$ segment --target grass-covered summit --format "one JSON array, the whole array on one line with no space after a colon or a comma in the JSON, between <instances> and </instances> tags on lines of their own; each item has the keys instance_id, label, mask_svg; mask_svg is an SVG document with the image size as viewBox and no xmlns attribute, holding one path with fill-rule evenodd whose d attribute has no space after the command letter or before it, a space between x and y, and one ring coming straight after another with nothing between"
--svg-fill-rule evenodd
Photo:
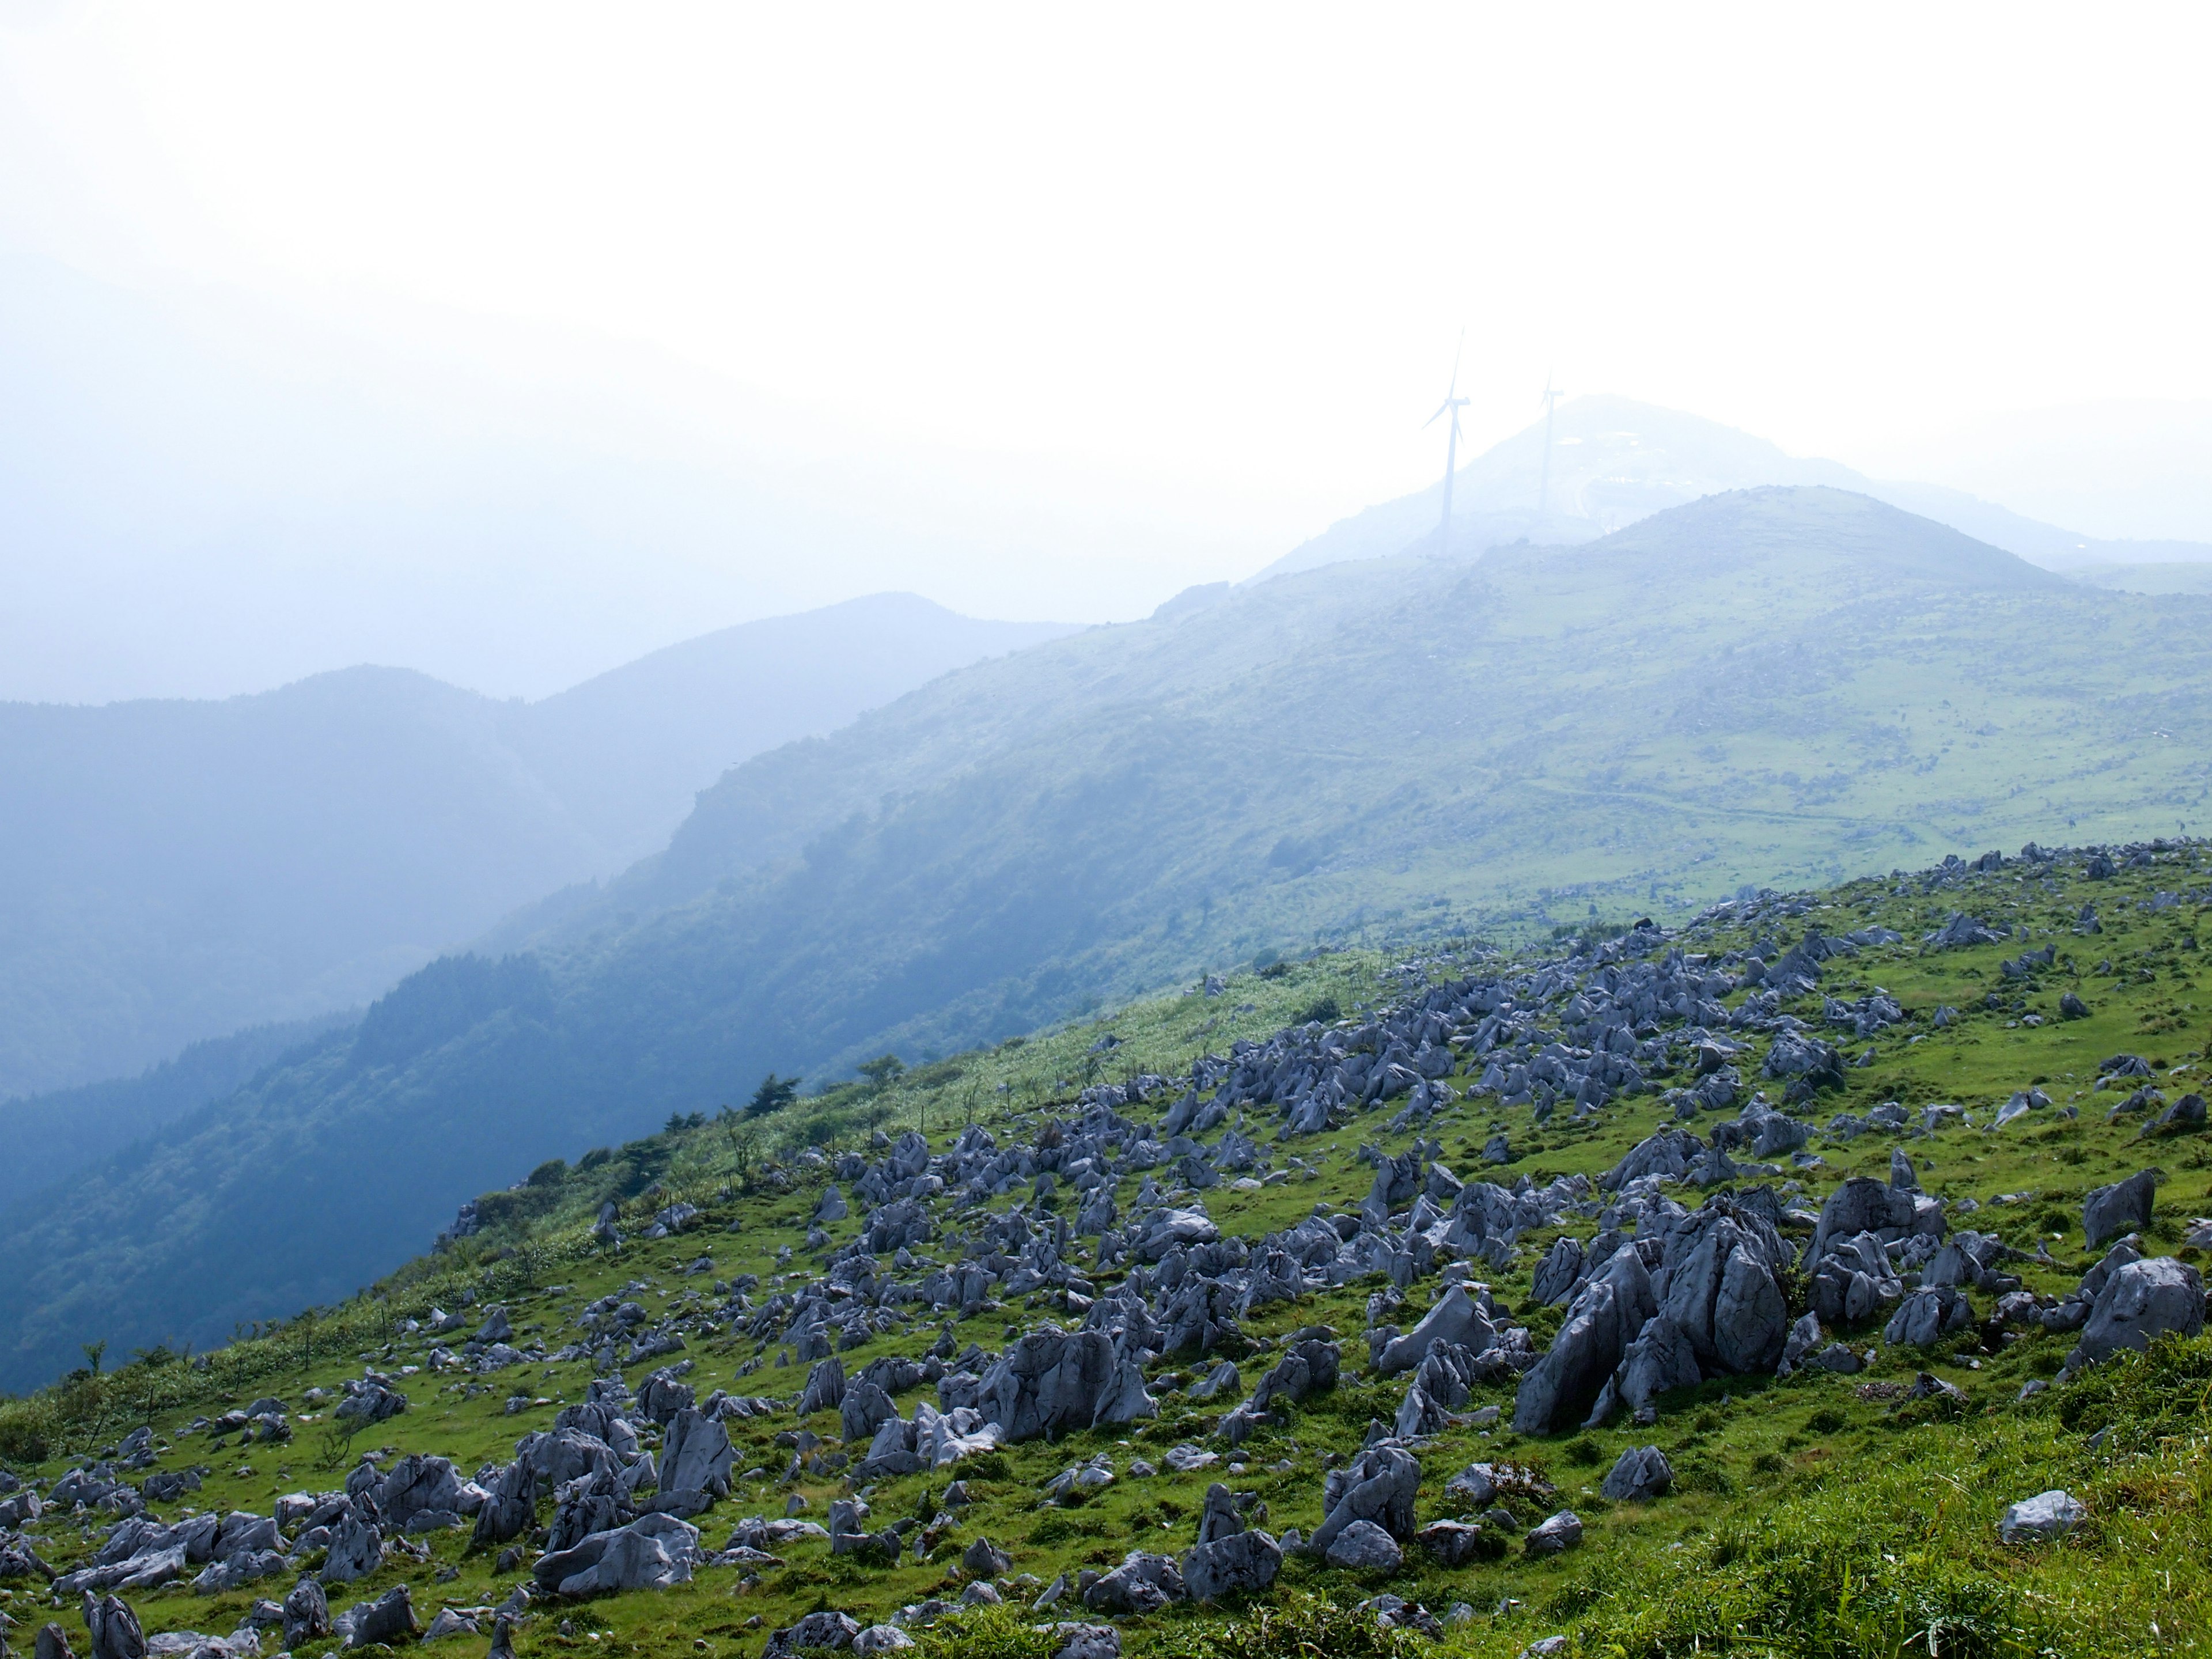
<instances>
[{"instance_id":1,"label":"grass-covered summit","mask_svg":"<svg viewBox=\"0 0 2212 1659\"><path fill-rule=\"evenodd\" d=\"M1445 940L1412 960L1326 954L750 1116L708 1117L547 1165L474 1201L469 1230L371 1288L202 1356L153 1352L0 1407L0 1457L54 1509L9 1498L23 1547L61 1575L124 1560L191 1511L221 1516L204 1555L121 1595L146 1629L228 1632L317 1570L337 1612L405 1589L422 1626L448 1605L480 1630L552 1560L585 1521L652 1513L662 1557L686 1514L700 1553L666 1588L537 1596L509 1632L517 1652L759 1652L771 1633L825 1608L943 1649L1052 1654L1084 1623L1137 1651L1419 1650L1510 1655L1558 1635L1580 1653L2137 1653L2189 1644L2206 1607L2204 1338L2067 1364L2113 1313L2075 1300L2131 1257L2181 1283L2201 1261L2193 1218L2212 1209L2201 1102L2208 1036L2198 936L2212 890L2204 844L2174 842L1964 864L1723 906L1676 930L1603 928L1515 954ZM1581 1404L1546 1433L1518 1431L1533 1368L1482 1368L1470 1340L1399 1369L1391 1349L1449 1308L1479 1301L1499 1352L1560 1352L1600 1297L1560 1267L1702 1218L1785 1244L1770 1282L1787 1320L1820 1326L1790 1372L1698 1357L1700 1378L1585 1428ZM1266 1588L1212 1605L1085 1593L1137 1550L1188 1564L1200 1532L1315 1535L1334 1472L1384 1473L1411 1463L1395 1567L1342 1567L1291 1547ZM1823 1319L1841 1193L1879 1193L1911 1220L1854 1257L1874 1304ZM1024 1356L1071 1356L1086 1328L1104 1348L1085 1417L1053 1416ZM517 1498L515 1478L557 1426L614 1460L576 1486ZM2008 1506L2057 1490L2063 1538L2002 1541ZM1607 1474L1648 1446L1672 1473L1663 1495L1607 1498ZM911 1430L936 1413L969 1442L940 1468L911 1468ZM24 1564L9 1614L84 1633ZM1370 1079L1287 1138L1276 1127L1357 1073ZM2144 1170L2152 1206L2090 1247ZM1580 1539L1550 1554L1526 1540L1566 1510ZM446 1527L434 1498L494 1515Z\"/></svg>"}]
</instances>

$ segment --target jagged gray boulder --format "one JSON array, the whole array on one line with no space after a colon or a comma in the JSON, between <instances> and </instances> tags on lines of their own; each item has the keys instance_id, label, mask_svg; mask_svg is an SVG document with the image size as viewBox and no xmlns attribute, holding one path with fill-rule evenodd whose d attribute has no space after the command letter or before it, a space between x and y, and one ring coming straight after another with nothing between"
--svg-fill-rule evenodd
<instances>
[{"instance_id":1,"label":"jagged gray boulder","mask_svg":"<svg viewBox=\"0 0 2212 1659\"><path fill-rule=\"evenodd\" d=\"M1418 1366L1439 1343L1468 1346L1479 1352L1491 1346L1496 1334L1492 1326L1462 1285L1453 1284L1413 1329L1390 1340L1376 1358L1375 1369L1386 1376Z\"/></svg>"},{"instance_id":2,"label":"jagged gray boulder","mask_svg":"<svg viewBox=\"0 0 2212 1659\"><path fill-rule=\"evenodd\" d=\"M82 1613L88 1635L89 1659L145 1659L148 1648L143 1629L133 1610L117 1595L97 1596L88 1590L82 1595Z\"/></svg>"},{"instance_id":3,"label":"jagged gray boulder","mask_svg":"<svg viewBox=\"0 0 2212 1659\"><path fill-rule=\"evenodd\" d=\"M663 1494L700 1492L718 1498L728 1496L734 1449L724 1424L688 1407L678 1412L668 1426L663 1444L659 1486Z\"/></svg>"},{"instance_id":4,"label":"jagged gray boulder","mask_svg":"<svg viewBox=\"0 0 2212 1659\"><path fill-rule=\"evenodd\" d=\"M464 1501L459 1478L448 1458L412 1453L398 1460L375 1488L375 1504L386 1524L404 1532L456 1522Z\"/></svg>"},{"instance_id":5,"label":"jagged gray boulder","mask_svg":"<svg viewBox=\"0 0 2212 1659\"><path fill-rule=\"evenodd\" d=\"M1355 1521L1371 1521L1397 1539L1411 1538L1414 1530L1414 1499L1421 1475L1418 1462L1402 1448L1386 1444L1367 1447L1343 1467L1328 1471L1324 1479L1324 1518L1307 1543L1312 1553L1324 1556L1338 1534Z\"/></svg>"},{"instance_id":6,"label":"jagged gray boulder","mask_svg":"<svg viewBox=\"0 0 2212 1659\"><path fill-rule=\"evenodd\" d=\"M1526 1553L1540 1556L1561 1553L1579 1544L1583 1534L1583 1524L1572 1510L1562 1510L1547 1518L1528 1534L1524 1540Z\"/></svg>"},{"instance_id":7,"label":"jagged gray boulder","mask_svg":"<svg viewBox=\"0 0 2212 1659\"><path fill-rule=\"evenodd\" d=\"M1133 1550L1126 1555L1121 1564L1097 1578L1082 1595L1085 1605L1095 1611L1113 1613L1150 1613L1174 1601L1188 1599L1188 1590L1173 1557Z\"/></svg>"},{"instance_id":8,"label":"jagged gray boulder","mask_svg":"<svg viewBox=\"0 0 2212 1659\"><path fill-rule=\"evenodd\" d=\"M1218 1482L1209 1486L1194 1547L1182 1559L1181 1572L1189 1595L1200 1602L1212 1602L1229 1595L1256 1594L1270 1587L1279 1575L1282 1561L1282 1548L1270 1534L1246 1528L1230 1488Z\"/></svg>"},{"instance_id":9,"label":"jagged gray boulder","mask_svg":"<svg viewBox=\"0 0 2212 1659\"><path fill-rule=\"evenodd\" d=\"M341 1516L333 1528L319 1577L325 1585L349 1583L375 1571L382 1562L382 1537L379 1527L362 1522L350 1508Z\"/></svg>"},{"instance_id":10,"label":"jagged gray boulder","mask_svg":"<svg viewBox=\"0 0 2212 1659\"><path fill-rule=\"evenodd\" d=\"M2123 1347L2146 1348L2153 1337L2171 1332L2186 1337L2198 1334L2204 1324L2204 1291L2197 1269L2170 1256L2138 1260L2120 1267L2106 1279L2081 1328L2078 1346L2068 1360L2069 1367L2100 1361Z\"/></svg>"},{"instance_id":11,"label":"jagged gray boulder","mask_svg":"<svg viewBox=\"0 0 2212 1659\"><path fill-rule=\"evenodd\" d=\"M848 1443L872 1439L884 1423L899 1415L896 1403L882 1388L864 1377L853 1381L847 1388L840 1407L842 1437Z\"/></svg>"},{"instance_id":12,"label":"jagged gray boulder","mask_svg":"<svg viewBox=\"0 0 2212 1659\"><path fill-rule=\"evenodd\" d=\"M353 1650L375 1645L393 1645L420 1634L420 1627L412 1605L409 1587L402 1583L374 1601L356 1604L332 1621L332 1633L340 1637L343 1649Z\"/></svg>"},{"instance_id":13,"label":"jagged gray boulder","mask_svg":"<svg viewBox=\"0 0 2212 1659\"><path fill-rule=\"evenodd\" d=\"M1883 1331L1884 1340L1893 1345L1927 1347L1972 1323L1973 1314L1967 1297L1954 1285L1917 1289L1904 1297Z\"/></svg>"},{"instance_id":14,"label":"jagged gray boulder","mask_svg":"<svg viewBox=\"0 0 2212 1659\"><path fill-rule=\"evenodd\" d=\"M817 1361L811 1368L796 1407L796 1414L802 1419L817 1411L837 1408L842 1405L847 1382L842 1361L833 1356Z\"/></svg>"},{"instance_id":15,"label":"jagged gray boulder","mask_svg":"<svg viewBox=\"0 0 2212 1659\"><path fill-rule=\"evenodd\" d=\"M1635 1245L1624 1245L1585 1285L1569 1308L1565 1322L1546 1356L1524 1375L1516 1397L1514 1428L1521 1433L1542 1434L1580 1419L1605 1388L1632 1342L1657 1310L1650 1273Z\"/></svg>"},{"instance_id":16,"label":"jagged gray boulder","mask_svg":"<svg viewBox=\"0 0 2212 1659\"><path fill-rule=\"evenodd\" d=\"M1374 1522L1361 1519L1350 1522L1329 1541L1323 1556L1329 1566L1349 1571L1394 1572L1402 1565L1403 1554L1398 1541L1384 1528Z\"/></svg>"},{"instance_id":17,"label":"jagged gray boulder","mask_svg":"<svg viewBox=\"0 0 2212 1659\"><path fill-rule=\"evenodd\" d=\"M1004 1576L1011 1568L1011 1559L1007 1553L986 1536L979 1534L968 1547L962 1555L962 1565L973 1577L992 1579Z\"/></svg>"},{"instance_id":18,"label":"jagged gray boulder","mask_svg":"<svg viewBox=\"0 0 2212 1659\"><path fill-rule=\"evenodd\" d=\"M304 1643L329 1636L331 1629L331 1616L322 1585L312 1577L302 1576L282 1604L283 1645L288 1651L297 1651Z\"/></svg>"},{"instance_id":19,"label":"jagged gray boulder","mask_svg":"<svg viewBox=\"0 0 2212 1659\"><path fill-rule=\"evenodd\" d=\"M471 1537L472 1549L506 1543L522 1535L534 1521L538 1487L538 1474L529 1462L520 1456L501 1468L478 1511Z\"/></svg>"},{"instance_id":20,"label":"jagged gray boulder","mask_svg":"<svg viewBox=\"0 0 2212 1659\"><path fill-rule=\"evenodd\" d=\"M571 1596L602 1591L660 1588L689 1580L697 1552L698 1529L676 1516L650 1513L619 1528L592 1534L568 1548L549 1552L532 1565L532 1577L540 1589Z\"/></svg>"},{"instance_id":21,"label":"jagged gray boulder","mask_svg":"<svg viewBox=\"0 0 2212 1659\"><path fill-rule=\"evenodd\" d=\"M1111 1341L1102 1331L1087 1330L1065 1334L1049 1331L1032 1333L1013 1344L982 1378L976 1405L986 1420L998 1425L1006 1442L1015 1443L1089 1428L1097 1422L1120 1371Z\"/></svg>"},{"instance_id":22,"label":"jagged gray boulder","mask_svg":"<svg viewBox=\"0 0 2212 1659\"><path fill-rule=\"evenodd\" d=\"M2083 1221L2087 1249L2096 1249L2110 1239L2150 1227L2158 1178L2153 1170L2144 1170L2122 1181L2091 1190L2083 1202Z\"/></svg>"},{"instance_id":23,"label":"jagged gray boulder","mask_svg":"<svg viewBox=\"0 0 2212 1659\"><path fill-rule=\"evenodd\" d=\"M789 1659L806 1650L849 1650L862 1629L856 1619L841 1612L825 1610L809 1613L793 1626L773 1632L763 1650L763 1659Z\"/></svg>"},{"instance_id":24,"label":"jagged gray boulder","mask_svg":"<svg viewBox=\"0 0 2212 1659\"><path fill-rule=\"evenodd\" d=\"M1657 1446L1645 1446L1625 1451L1608 1474L1601 1486L1601 1496L1611 1501L1646 1501L1662 1495L1671 1489L1672 1472L1667 1459Z\"/></svg>"}]
</instances>

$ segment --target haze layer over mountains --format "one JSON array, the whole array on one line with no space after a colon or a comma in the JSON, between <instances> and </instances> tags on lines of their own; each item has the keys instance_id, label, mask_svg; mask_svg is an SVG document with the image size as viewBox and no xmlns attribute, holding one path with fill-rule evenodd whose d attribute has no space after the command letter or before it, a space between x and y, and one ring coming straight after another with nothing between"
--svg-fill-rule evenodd
<instances>
[{"instance_id":1,"label":"haze layer over mountains","mask_svg":"<svg viewBox=\"0 0 2212 1659\"><path fill-rule=\"evenodd\" d=\"M1826 879L1990 846L2169 831L2202 811L2212 748L2212 599L2093 588L1866 496L1814 483L1729 493L1670 509L1589 543L1341 562L1188 599L1147 623L1086 631L947 673L830 736L759 754L708 790L668 847L600 891L524 910L486 936L481 954L438 963L246 1084L9 1213L0 1229L0 1382L48 1376L94 1323L122 1340L191 1336L337 1295L419 1247L462 1200L535 1164L742 1097L763 1072L834 1073L887 1047L919 1055L1012 1032L1237 958L1357 933L1464 923L1510 933L1607 910L1679 909L1744 882Z\"/></svg>"},{"instance_id":2,"label":"haze layer over mountains","mask_svg":"<svg viewBox=\"0 0 2212 1659\"><path fill-rule=\"evenodd\" d=\"M274 691L215 702L144 701L94 706L0 703L0 1098L135 1073L196 1040L361 1006L441 950L461 945L514 908L570 884L612 875L664 844L699 790L747 757L839 726L953 667L1064 635L1065 625L976 622L908 594L882 594L800 615L741 625L676 645L536 702L496 701L408 671L362 667L319 675Z\"/></svg>"}]
</instances>

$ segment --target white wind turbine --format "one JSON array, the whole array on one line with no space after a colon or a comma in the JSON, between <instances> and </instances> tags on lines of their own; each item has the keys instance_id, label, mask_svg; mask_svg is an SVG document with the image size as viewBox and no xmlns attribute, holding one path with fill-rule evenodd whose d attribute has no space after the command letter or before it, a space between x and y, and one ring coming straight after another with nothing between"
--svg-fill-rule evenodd
<instances>
[{"instance_id":1,"label":"white wind turbine","mask_svg":"<svg viewBox=\"0 0 2212 1659\"><path fill-rule=\"evenodd\" d=\"M1451 524L1453 489L1457 440L1461 434L1459 410L1471 400L1456 393L1456 375L1463 347L1463 332L1459 349L1455 349L1454 367L1446 398L1424 426L1423 430L1449 415L1447 459L1443 478L1442 516L1439 538L1440 551L1449 553Z\"/></svg>"}]
</instances>

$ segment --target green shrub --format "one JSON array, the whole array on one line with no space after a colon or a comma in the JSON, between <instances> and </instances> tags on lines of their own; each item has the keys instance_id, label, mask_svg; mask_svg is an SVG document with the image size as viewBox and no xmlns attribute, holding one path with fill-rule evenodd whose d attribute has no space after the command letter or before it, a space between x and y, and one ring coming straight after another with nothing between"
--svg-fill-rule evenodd
<instances>
[{"instance_id":1,"label":"green shrub","mask_svg":"<svg viewBox=\"0 0 2212 1659\"><path fill-rule=\"evenodd\" d=\"M1245 1617L1200 1623L1196 1618L1164 1632L1150 1650L1160 1659L1425 1659L1432 1648L1425 1638L1401 1627L1384 1627L1371 1613L1309 1595L1293 1595L1277 1606L1259 1607Z\"/></svg>"}]
</instances>

